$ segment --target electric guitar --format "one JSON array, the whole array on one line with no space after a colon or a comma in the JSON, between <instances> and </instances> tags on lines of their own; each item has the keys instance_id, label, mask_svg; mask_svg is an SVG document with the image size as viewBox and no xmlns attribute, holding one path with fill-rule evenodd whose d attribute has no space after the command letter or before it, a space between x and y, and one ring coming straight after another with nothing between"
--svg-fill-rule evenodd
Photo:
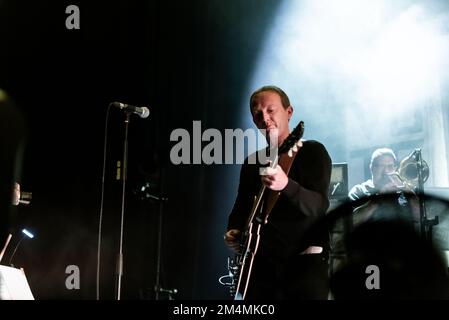
<instances>
[{"instance_id":1,"label":"electric guitar","mask_svg":"<svg viewBox=\"0 0 449 320\"><path fill-rule=\"evenodd\" d=\"M239 254L232 260L228 261L228 268L232 281L230 287L231 295L233 295L235 300L243 300L245 298L249 283L254 260L259 245L260 233L262 226L268 222L268 217L281 192L268 189L263 184L254 200L253 206L245 227L241 243L243 244ZM304 130L304 122L300 121L296 127L284 141L279 148L278 153L272 162L270 167L275 169L278 164L288 176L290 168L295 156L302 144L301 140Z\"/></svg>"}]
</instances>

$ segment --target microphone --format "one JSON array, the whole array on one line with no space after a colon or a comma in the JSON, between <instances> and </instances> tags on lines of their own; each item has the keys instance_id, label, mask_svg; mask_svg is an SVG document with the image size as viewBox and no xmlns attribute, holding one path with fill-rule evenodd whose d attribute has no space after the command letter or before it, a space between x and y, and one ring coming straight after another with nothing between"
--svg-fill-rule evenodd
<instances>
[{"instance_id":1,"label":"microphone","mask_svg":"<svg viewBox=\"0 0 449 320\"><path fill-rule=\"evenodd\" d=\"M118 102L112 102L111 105L118 108L128 112L130 112L138 115L142 118L147 118L150 114L150 110L146 107L139 107L131 105Z\"/></svg>"}]
</instances>

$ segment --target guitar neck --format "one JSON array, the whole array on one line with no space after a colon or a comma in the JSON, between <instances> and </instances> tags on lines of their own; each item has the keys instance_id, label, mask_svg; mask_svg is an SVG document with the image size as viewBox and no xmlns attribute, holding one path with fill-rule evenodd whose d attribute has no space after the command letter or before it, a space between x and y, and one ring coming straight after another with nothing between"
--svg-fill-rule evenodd
<instances>
[{"instance_id":1,"label":"guitar neck","mask_svg":"<svg viewBox=\"0 0 449 320\"><path fill-rule=\"evenodd\" d=\"M263 183L261 187L259 190L258 194L255 198L253 204L249 217L247 221L245 230L249 230L251 223L253 223L257 213L261 208L261 203L264 196L265 195L266 187ZM278 164L279 159L279 155L276 155L275 159L271 163L270 168L275 168Z\"/></svg>"}]
</instances>

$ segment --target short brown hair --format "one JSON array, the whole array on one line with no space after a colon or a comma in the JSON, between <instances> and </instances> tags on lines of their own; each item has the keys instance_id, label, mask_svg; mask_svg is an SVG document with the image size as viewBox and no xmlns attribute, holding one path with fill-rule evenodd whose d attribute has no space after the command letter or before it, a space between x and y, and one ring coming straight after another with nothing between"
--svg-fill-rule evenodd
<instances>
[{"instance_id":1,"label":"short brown hair","mask_svg":"<svg viewBox=\"0 0 449 320\"><path fill-rule=\"evenodd\" d=\"M283 105L284 109L287 109L290 105L290 101L287 95L283 90L276 86L270 85L266 86L264 86L258 89L253 92L250 98L250 108L251 112L252 112L255 102L256 97L259 93L267 91L271 91L276 93L280 96L282 105Z\"/></svg>"}]
</instances>

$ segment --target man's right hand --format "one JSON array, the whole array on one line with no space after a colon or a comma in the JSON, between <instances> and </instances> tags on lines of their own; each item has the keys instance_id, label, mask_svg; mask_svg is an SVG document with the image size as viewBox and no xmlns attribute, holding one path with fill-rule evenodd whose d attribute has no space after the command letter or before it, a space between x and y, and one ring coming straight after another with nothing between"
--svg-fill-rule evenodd
<instances>
[{"instance_id":1,"label":"man's right hand","mask_svg":"<svg viewBox=\"0 0 449 320\"><path fill-rule=\"evenodd\" d=\"M394 174L385 174L382 179L379 187L378 187L380 195L381 194L386 194L398 192L399 190L403 189L403 182Z\"/></svg>"},{"instance_id":2,"label":"man's right hand","mask_svg":"<svg viewBox=\"0 0 449 320\"><path fill-rule=\"evenodd\" d=\"M240 237L241 233L240 230L234 229L229 229L224 235L224 241L227 246L232 250L237 253L239 252L240 248Z\"/></svg>"},{"instance_id":3,"label":"man's right hand","mask_svg":"<svg viewBox=\"0 0 449 320\"><path fill-rule=\"evenodd\" d=\"M384 185L379 189L379 193L382 194L388 194L397 192L399 190L398 186L394 183L392 182L390 182Z\"/></svg>"}]
</instances>

